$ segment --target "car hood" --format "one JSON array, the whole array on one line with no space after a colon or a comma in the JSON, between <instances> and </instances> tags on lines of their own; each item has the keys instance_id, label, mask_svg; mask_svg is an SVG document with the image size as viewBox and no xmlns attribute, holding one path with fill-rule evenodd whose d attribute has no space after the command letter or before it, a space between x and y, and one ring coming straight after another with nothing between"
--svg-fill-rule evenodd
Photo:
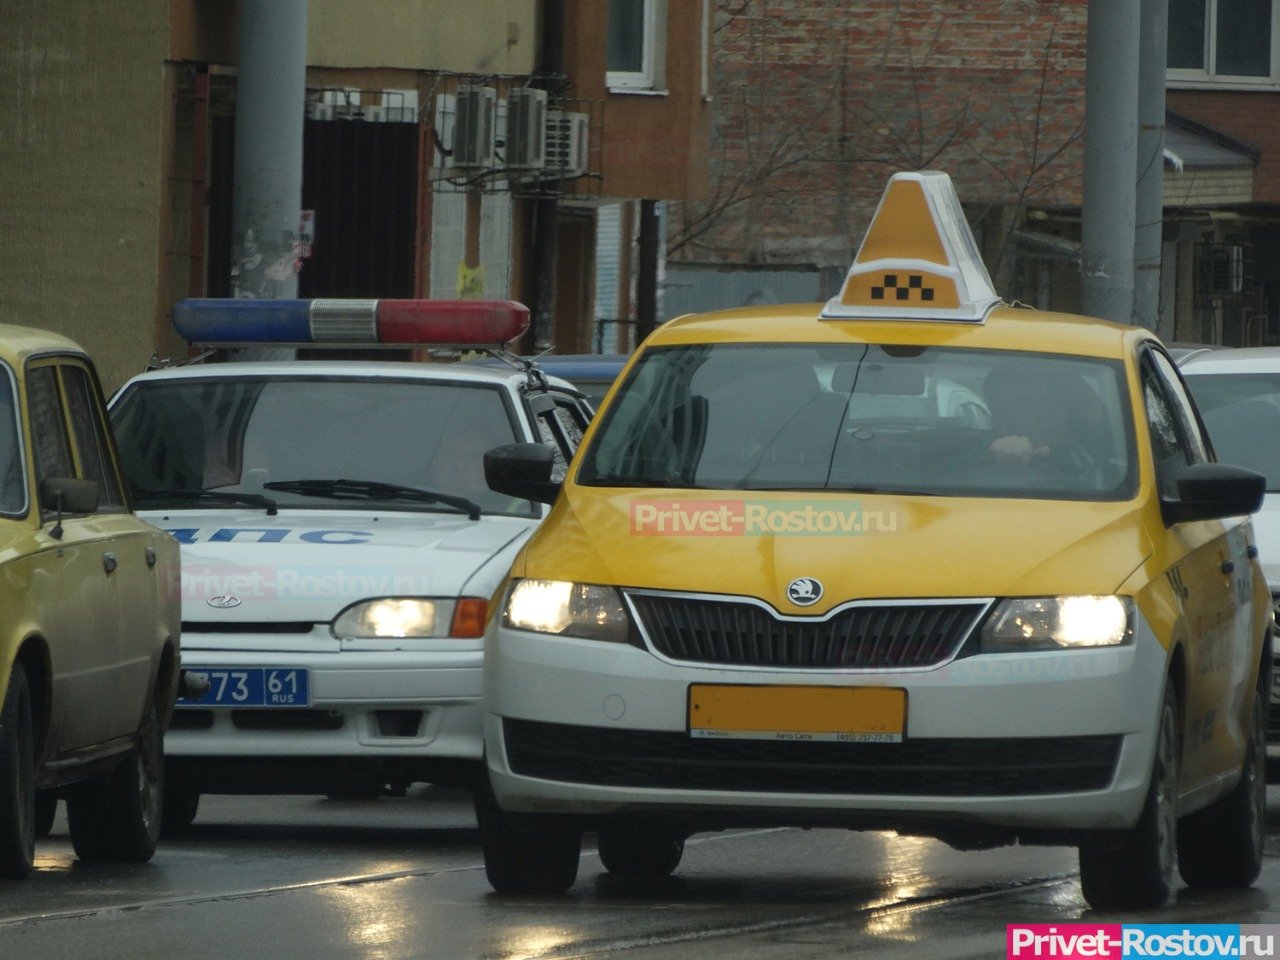
<instances>
[{"instance_id":1,"label":"car hood","mask_svg":"<svg viewBox=\"0 0 1280 960\"><path fill-rule=\"evenodd\" d=\"M146 511L138 515L175 536L181 545L183 621L189 622L327 622L348 604L364 598L387 596L452 597L462 595L490 597L510 562L490 563L505 552L512 553L539 521L529 518L485 516L475 522L460 514L282 510L274 517L259 511Z\"/></svg>"},{"instance_id":2,"label":"car hood","mask_svg":"<svg viewBox=\"0 0 1280 960\"><path fill-rule=\"evenodd\" d=\"M567 489L516 565L518 575L645 588L753 596L767 601L783 612L819 614L846 600L879 597L994 597L1010 595L1103 594L1114 592L1153 551L1142 529L1140 503L1070 503L1051 501L758 493L718 496L701 491L656 497L653 491L626 491L573 487ZM821 601L801 609L787 599L787 586L797 578L816 578L824 587ZM732 534L716 532L729 523Z\"/></svg>"}]
</instances>

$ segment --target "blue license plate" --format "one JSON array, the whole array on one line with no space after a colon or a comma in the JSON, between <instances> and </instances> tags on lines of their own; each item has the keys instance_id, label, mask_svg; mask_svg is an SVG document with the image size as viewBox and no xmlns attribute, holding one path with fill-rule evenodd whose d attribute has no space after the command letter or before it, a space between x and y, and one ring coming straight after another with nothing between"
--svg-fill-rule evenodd
<instances>
[{"instance_id":1,"label":"blue license plate","mask_svg":"<svg viewBox=\"0 0 1280 960\"><path fill-rule=\"evenodd\" d=\"M293 668L214 668L192 667L187 669L192 674L206 679L210 685L209 690L198 699L178 699L177 707L256 707L279 708L306 707L310 705L309 670Z\"/></svg>"}]
</instances>

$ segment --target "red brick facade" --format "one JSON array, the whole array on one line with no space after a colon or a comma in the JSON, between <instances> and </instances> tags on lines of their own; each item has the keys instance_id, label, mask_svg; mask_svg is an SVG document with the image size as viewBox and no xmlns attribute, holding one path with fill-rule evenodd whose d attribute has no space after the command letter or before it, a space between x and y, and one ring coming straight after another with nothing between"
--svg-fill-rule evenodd
<instances>
[{"instance_id":1,"label":"red brick facade","mask_svg":"<svg viewBox=\"0 0 1280 960\"><path fill-rule=\"evenodd\" d=\"M950 172L972 217L982 217L985 208L1028 205L1048 208L1079 205L1081 189L1087 0L717 0L711 201L674 209L668 234L673 259L720 262L814 262L812 248L855 247L889 174L900 169L939 169Z\"/></svg>"},{"instance_id":2,"label":"red brick facade","mask_svg":"<svg viewBox=\"0 0 1280 960\"><path fill-rule=\"evenodd\" d=\"M1217 131L1259 151L1262 155L1254 172L1254 202L1266 204L1280 204L1280 125L1275 120L1280 114L1280 93L1265 91L1180 90L1168 89L1166 95L1168 109Z\"/></svg>"}]
</instances>

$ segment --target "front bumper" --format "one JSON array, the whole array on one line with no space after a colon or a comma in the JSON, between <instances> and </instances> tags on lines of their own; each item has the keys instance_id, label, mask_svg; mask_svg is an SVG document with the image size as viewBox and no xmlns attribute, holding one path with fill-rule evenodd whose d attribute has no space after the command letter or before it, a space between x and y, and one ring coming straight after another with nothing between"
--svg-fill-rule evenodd
<instances>
[{"instance_id":1,"label":"front bumper","mask_svg":"<svg viewBox=\"0 0 1280 960\"><path fill-rule=\"evenodd\" d=\"M280 758L366 758L425 757L478 761L483 754L481 709L483 652L479 650L432 653L399 651L312 653L184 649L184 665L189 668L275 667L310 671L311 706L285 709L179 707L165 741L166 754L172 757L260 758L266 764Z\"/></svg>"},{"instance_id":2,"label":"front bumper","mask_svg":"<svg viewBox=\"0 0 1280 960\"><path fill-rule=\"evenodd\" d=\"M1133 826L1144 801L1152 763L1155 725L1166 675L1166 651L1140 617L1132 645L1113 649L970 656L924 670L817 670L733 667L672 662L635 647L538 635L496 626L487 652L485 733L490 777L500 806L511 812L562 814L587 819L629 814L663 815L711 826L751 822L866 825L930 832L930 825L986 826L1016 833L1105 830ZM688 688L693 683L899 686L907 691L906 738L899 745L689 738L687 723Z\"/></svg>"}]
</instances>

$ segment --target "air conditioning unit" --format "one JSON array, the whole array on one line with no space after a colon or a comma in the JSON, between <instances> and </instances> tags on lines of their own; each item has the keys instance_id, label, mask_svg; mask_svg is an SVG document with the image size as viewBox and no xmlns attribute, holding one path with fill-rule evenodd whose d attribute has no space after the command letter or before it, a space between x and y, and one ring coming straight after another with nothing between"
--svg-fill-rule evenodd
<instances>
[{"instance_id":1,"label":"air conditioning unit","mask_svg":"<svg viewBox=\"0 0 1280 960\"><path fill-rule=\"evenodd\" d=\"M487 169L494 166L495 126L497 95L496 89L488 86L463 84L458 86L456 94L456 111L452 141L452 166L461 169Z\"/></svg>"},{"instance_id":2,"label":"air conditioning unit","mask_svg":"<svg viewBox=\"0 0 1280 960\"><path fill-rule=\"evenodd\" d=\"M546 161L547 92L543 90L530 88L517 88L509 94L506 112L505 167L515 170L541 170Z\"/></svg>"},{"instance_id":3,"label":"air conditioning unit","mask_svg":"<svg viewBox=\"0 0 1280 960\"><path fill-rule=\"evenodd\" d=\"M585 113L551 110L547 114L546 151L546 171L551 178L568 179L585 175L588 169L589 135L589 117Z\"/></svg>"},{"instance_id":4,"label":"air conditioning unit","mask_svg":"<svg viewBox=\"0 0 1280 960\"><path fill-rule=\"evenodd\" d=\"M307 115L309 119L329 121L333 119L333 106L329 103L321 103L313 102L308 104L308 110Z\"/></svg>"}]
</instances>

